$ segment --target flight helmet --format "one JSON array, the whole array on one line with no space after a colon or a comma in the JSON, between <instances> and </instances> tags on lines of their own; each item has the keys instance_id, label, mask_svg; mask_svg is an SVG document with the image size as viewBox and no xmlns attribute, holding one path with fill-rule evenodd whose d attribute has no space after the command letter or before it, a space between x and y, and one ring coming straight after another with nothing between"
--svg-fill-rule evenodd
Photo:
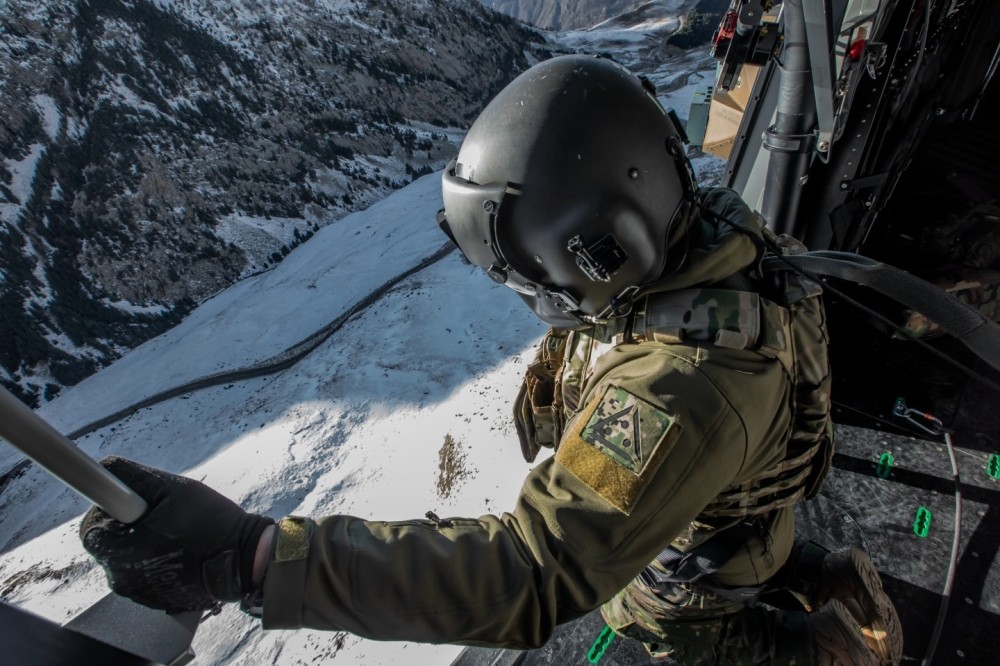
<instances>
[{"instance_id":1,"label":"flight helmet","mask_svg":"<svg viewBox=\"0 0 1000 666\"><path fill-rule=\"evenodd\" d=\"M444 171L442 187L444 208L438 216L439 224L473 264L484 269L491 279L514 289L543 321L556 328L577 328L629 312L634 294L676 268L683 259L686 221L697 190L675 118L656 101L652 85L607 58L571 54L544 61L523 72L489 103L469 130L456 159Z\"/></svg>"}]
</instances>

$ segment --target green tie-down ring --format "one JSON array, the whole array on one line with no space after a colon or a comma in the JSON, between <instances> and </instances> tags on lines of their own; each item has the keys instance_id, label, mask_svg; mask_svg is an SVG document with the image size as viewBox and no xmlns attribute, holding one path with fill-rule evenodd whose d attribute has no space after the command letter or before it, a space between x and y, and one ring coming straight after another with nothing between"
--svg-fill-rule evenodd
<instances>
[{"instance_id":1,"label":"green tie-down ring","mask_svg":"<svg viewBox=\"0 0 1000 666\"><path fill-rule=\"evenodd\" d=\"M613 640L615 635L611 627L605 626L589 650L587 657L589 662L596 665L604 655Z\"/></svg>"},{"instance_id":2,"label":"green tie-down ring","mask_svg":"<svg viewBox=\"0 0 1000 666\"><path fill-rule=\"evenodd\" d=\"M920 506L917 511L914 526L914 533L922 539L928 535L931 522L931 513L928 508Z\"/></svg>"}]
</instances>

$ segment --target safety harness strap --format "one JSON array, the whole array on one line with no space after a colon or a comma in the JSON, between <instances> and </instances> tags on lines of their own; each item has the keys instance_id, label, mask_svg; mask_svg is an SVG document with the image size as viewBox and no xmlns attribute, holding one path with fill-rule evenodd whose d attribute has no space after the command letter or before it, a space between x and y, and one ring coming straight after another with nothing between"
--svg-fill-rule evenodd
<instances>
[{"instance_id":1,"label":"safety harness strap","mask_svg":"<svg viewBox=\"0 0 1000 666\"><path fill-rule=\"evenodd\" d=\"M765 270L787 270L789 264L811 275L844 279L870 288L924 315L935 322L945 331L957 339L993 368L1000 371L1000 326L970 306L960 301L934 285L894 267L860 255L831 251L816 251L803 254L765 258L764 263Z\"/></svg>"}]
</instances>

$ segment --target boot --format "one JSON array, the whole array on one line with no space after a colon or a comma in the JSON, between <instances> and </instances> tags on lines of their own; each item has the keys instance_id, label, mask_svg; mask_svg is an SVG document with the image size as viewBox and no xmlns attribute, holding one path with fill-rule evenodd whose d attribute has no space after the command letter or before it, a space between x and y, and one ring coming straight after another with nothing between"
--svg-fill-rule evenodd
<instances>
[{"instance_id":1,"label":"boot","mask_svg":"<svg viewBox=\"0 0 1000 666\"><path fill-rule=\"evenodd\" d=\"M878 666L879 659L868 646L852 614L845 605L838 600L832 599L825 604L821 610L809 614L808 621L814 645L815 663L819 666Z\"/></svg>"},{"instance_id":2,"label":"boot","mask_svg":"<svg viewBox=\"0 0 1000 666\"><path fill-rule=\"evenodd\" d=\"M863 550L855 548L844 551L828 554L823 558L815 599L816 605L822 607L832 599L839 600L846 606L860 627L868 645L877 657L879 666L895 666L901 662L903 643L900 621L891 600L884 592L879 574L873 562Z\"/></svg>"}]
</instances>

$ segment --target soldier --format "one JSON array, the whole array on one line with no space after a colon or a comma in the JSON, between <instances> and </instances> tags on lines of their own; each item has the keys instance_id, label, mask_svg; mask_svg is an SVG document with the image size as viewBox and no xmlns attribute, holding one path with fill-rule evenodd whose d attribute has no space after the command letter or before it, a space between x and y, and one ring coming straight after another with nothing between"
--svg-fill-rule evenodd
<instances>
[{"instance_id":1,"label":"soldier","mask_svg":"<svg viewBox=\"0 0 1000 666\"><path fill-rule=\"evenodd\" d=\"M515 420L525 458L532 462L542 446L556 451L530 471L511 514L385 523L344 515L273 520L246 512L200 483L115 458L106 465L150 503L149 513L129 527L92 508L80 527L85 548L105 567L112 589L141 603L170 610L208 608L220 601L240 601L269 628L341 629L372 638L531 648L544 644L555 627L599 607L615 632L641 640L653 656L689 664L896 664L902 655L898 619L872 563L859 549L831 555L815 547L794 547L794 503L817 492L833 453L826 332L817 286L792 274L764 275L760 221L731 190L698 191L674 119L661 108L649 84L607 59L567 55L535 65L505 88L478 117L444 176L441 227L469 259L496 281L515 289L534 312L551 326L515 402ZM806 610L774 610L756 602L769 586L794 589Z\"/></svg>"}]
</instances>

